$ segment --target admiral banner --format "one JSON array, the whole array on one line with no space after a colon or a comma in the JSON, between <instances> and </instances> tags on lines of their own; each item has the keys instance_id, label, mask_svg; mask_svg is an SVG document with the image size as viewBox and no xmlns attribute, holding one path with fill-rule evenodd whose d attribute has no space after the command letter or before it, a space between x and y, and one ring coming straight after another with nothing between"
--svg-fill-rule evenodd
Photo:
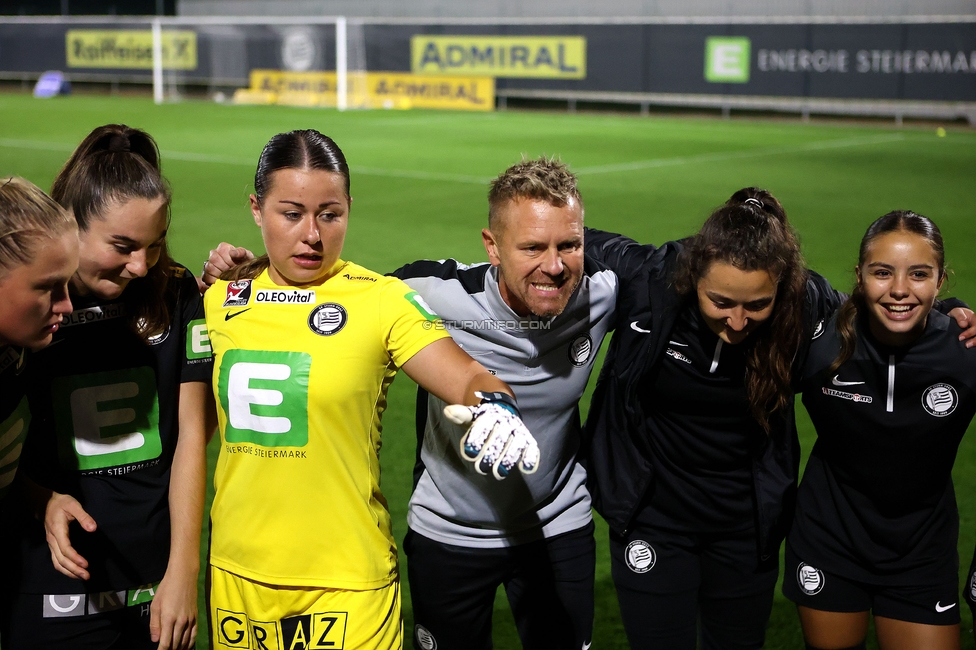
<instances>
[{"instance_id":1,"label":"admiral banner","mask_svg":"<svg viewBox=\"0 0 976 650\"><path fill-rule=\"evenodd\" d=\"M976 102L976 19L951 23L807 24L592 24L582 21L541 25L509 24L464 26L465 35L444 35L444 25L364 24L365 69L383 71L349 75L352 105L490 110L495 90L570 91L953 101ZM302 67L322 69L334 66L334 33L328 29L305 30L301 49L290 31L263 25L199 25L181 30L164 30L163 57L174 78L189 84L245 86L251 69L261 71L260 100L305 105L335 105L335 74L297 72ZM0 17L0 75L12 80L53 70L84 71L85 75L151 82L152 40L146 24L80 24L6 22ZM295 69L299 76L282 77L274 70Z\"/></svg>"},{"instance_id":2,"label":"admiral banner","mask_svg":"<svg viewBox=\"0 0 976 650\"><path fill-rule=\"evenodd\" d=\"M399 109L414 108L489 111L494 109L495 89L494 80L488 77L443 77L390 72L371 72L348 77L350 105L372 108L392 108ZM271 103L312 106L334 107L336 103L336 74L332 72L288 72L273 70L252 70L250 78L250 89L234 96L241 103Z\"/></svg>"},{"instance_id":3,"label":"admiral banner","mask_svg":"<svg viewBox=\"0 0 976 650\"><path fill-rule=\"evenodd\" d=\"M70 68L140 69L151 70L153 66L153 43L151 30L68 30L65 37L66 64ZM198 67L197 54L197 34L188 30L162 31L162 55L164 68L174 70L194 70Z\"/></svg>"},{"instance_id":4,"label":"admiral banner","mask_svg":"<svg viewBox=\"0 0 976 650\"><path fill-rule=\"evenodd\" d=\"M438 36L414 35L410 42L412 71L417 74L482 75L496 77L582 79L586 77L586 38L581 36Z\"/></svg>"}]
</instances>

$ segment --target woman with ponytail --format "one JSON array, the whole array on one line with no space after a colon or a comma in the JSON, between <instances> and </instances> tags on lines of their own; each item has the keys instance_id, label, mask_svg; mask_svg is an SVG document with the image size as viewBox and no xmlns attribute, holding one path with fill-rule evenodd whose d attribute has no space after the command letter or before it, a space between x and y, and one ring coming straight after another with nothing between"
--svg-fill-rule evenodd
<instances>
[{"instance_id":1,"label":"woman with ponytail","mask_svg":"<svg viewBox=\"0 0 976 650\"><path fill-rule=\"evenodd\" d=\"M778 550L792 517L799 463L792 382L820 323L844 301L822 277L804 268L797 238L780 203L765 190L745 187L714 212L694 237L660 247L644 246L622 236L587 230L586 251L619 275L618 322L592 401L586 426L589 483L594 505L609 523L612 570L630 647L670 649L762 648L778 573Z\"/></svg>"},{"instance_id":2,"label":"woman with ponytail","mask_svg":"<svg viewBox=\"0 0 976 650\"><path fill-rule=\"evenodd\" d=\"M958 446L976 411L976 355L960 342L957 323L932 308L946 278L943 238L937 226L930 219L910 211L894 211L873 222L862 239L853 292L812 343L800 380L803 401L819 434L800 484L794 525L787 540L784 594L797 604L807 648L829 650L864 647L871 612L881 650L952 650L959 647L958 518L951 473Z\"/></svg>"},{"instance_id":3,"label":"woman with ponytail","mask_svg":"<svg viewBox=\"0 0 976 650\"><path fill-rule=\"evenodd\" d=\"M541 451L522 423L510 387L466 354L451 338L427 303L399 279L382 276L340 257L351 215L350 174L344 153L330 137L307 128L274 135L259 156L250 203L255 224L260 227L266 254L228 270L205 294L207 321L214 348L214 392L217 397L221 444L216 468L208 576L212 642L214 648L236 647L249 637L265 647L347 648L389 650L403 648L397 551L386 501L380 489L379 449L388 388L400 368L417 384L450 405L444 413L456 424L475 419L450 462L467 461L496 478L537 471Z\"/></svg>"},{"instance_id":4,"label":"woman with ponytail","mask_svg":"<svg viewBox=\"0 0 976 650\"><path fill-rule=\"evenodd\" d=\"M33 418L21 468L32 506L14 515L13 527L18 538L13 563L16 568L0 623L4 650L23 648L192 648L196 632L197 584L205 475L205 443L213 407L209 392L212 364L201 299L191 273L169 259L165 240L169 226L170 190L161 174L157 146L149 134L120 124L96 128L79 146L56 178L51 195L74 217L80 231L80 265L68 284L74 307L49 349L37 354L27 393Z\"/></svg>"}]
</instances>

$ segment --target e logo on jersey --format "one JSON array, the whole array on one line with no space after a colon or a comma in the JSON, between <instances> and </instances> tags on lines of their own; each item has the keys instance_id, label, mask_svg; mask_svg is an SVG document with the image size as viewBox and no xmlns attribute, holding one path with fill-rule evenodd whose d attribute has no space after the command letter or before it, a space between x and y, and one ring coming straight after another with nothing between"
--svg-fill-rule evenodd
<instances>
[{"instance_id":1,"label":"e logo on jersey","mask_svg":"<svg viewBox=\"0 0 976 650\"><path fill-rule=\"evenodd\" d=\"M225 307L237 307L247 305L251 296L251 279L246 279L230 282L227 286L225 299L222 306Z\"/></svg>"},{"instance_id":2,"label":"e logo on jersey","mask_svg":"<svg viewBox=\"0 0 976 650\"><path fill-rule=\"evenodd\" d=\"M592 352L592 340L588 334L582 334L573 340L569 347L569 359L574 366L580 367L586 364L590 357Z\"/></svg>"},{"instance_id":3,"label":"e logo on jersey","mask_svg":"<svg viewBox=\"0 0 976 650\"><path fill-rule=\"evenodd\" d=\"M645 573L651 570L656 564L656 553L651 545L645 541L641 540L634 540L625 548L625 561L627 566L635 573Z\"/></svg>"},{"instance_id":4,"label":"e logo on jersey","mask_svg":"<svg viewBox=\"0 0 976 650\"><path fill-rule=\"evenodd\" d=\"M186 336L186 356L187 360L191 360L209 358L213 355L205 319L197 319L192 321L187 325Z\"/></svg>"},{"instance_id":5,"label":"e logo on jersey","mask_svg":"<svg viewBox=\"0 0 976 650\"><path fill-rule=\"evenodd\" d=\"M84 471L131 464L158 458L162 450L159 428L159 412L155 373L151 367L140 367L56 378L52 383L52 399L61 460L65 467Z\"/></svg>"},{"instance_id":6,"label":"e logo on jersey","mask_svg":"<svg viewBox=\"0 0 976 650\"><path fill-rule=\"evenodd\" d=\"M825 582L825 577L822 571L811 566L801 562L798 566L797 571L797 579L798 585L802 591L808 595L816 595L823 589Z\"/></svg>"},{"instance_id":7,"label":"e logo on jersey","mask_svg":"<svg viewBox=\"0 0 976 650\"><path fill-rule=\"evenodd\" d=\"M958 404L958 396L954 388L950 385L943 383L939 383L931 386L924 391L922 397L922 405L929 414L938 417L944 417L950 415L955 409Z\"/></svg>"},{"instance_id":8,"label":"e logo on jersey","mask_svg":"<svg viewBox=\"0 0 976 650\"><path fill-rule=\"evenodd\" d=\"M336 303L325 303L317 306L313 309L308 318L308 326L313 332L322 336L330 336L335 334L342 330L347 321L347 313L343 306Z\"/></svg>"},{"instance_id":9,"label":"e logo on jersey","mask_svg":"<svg viewBox=\"0 0 976 650\"><path fill-rule=\"evenodd\" d=\"M219 401L226 417L225 438L226 442L246 442L267 447L304 446L308 443L308 388L312 355L302 352L259 351L232 349L223 354L218 380Z\"/></svg>"}]
</instances>

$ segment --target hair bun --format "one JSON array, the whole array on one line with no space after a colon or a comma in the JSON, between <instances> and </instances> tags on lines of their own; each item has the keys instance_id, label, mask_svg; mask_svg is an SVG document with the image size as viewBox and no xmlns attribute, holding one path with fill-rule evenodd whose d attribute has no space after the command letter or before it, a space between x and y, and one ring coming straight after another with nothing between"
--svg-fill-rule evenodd
<instances>
[{"instance_id":1,"label":"hair bun","mask_svg":"<svg viewBox=\"0 0 976 650\"><path fill-rule=\"evenodd\" d=\"M129 139L126 135L120 134L115 134L109 139L107 150L111 152L129 152L131 149Z\"/></svg>"}]
</instances>

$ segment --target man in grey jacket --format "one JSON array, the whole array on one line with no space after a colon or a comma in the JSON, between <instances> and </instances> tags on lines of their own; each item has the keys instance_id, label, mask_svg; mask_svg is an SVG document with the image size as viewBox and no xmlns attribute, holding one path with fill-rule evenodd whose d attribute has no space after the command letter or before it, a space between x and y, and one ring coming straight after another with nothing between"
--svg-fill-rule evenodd
<instances>
[{"instance_id":1,"label":"man in grey jacket","mask_svg":"<svg viewBox=\"0 0 976 650\"><path fill-rule=\"evenodd\" d=\"M595 555L591 509L584 468L576 461L580 443L579 403L602 340L611 327L617 292L617 276L583 255L583 205L574 176L563 163L542 157L513 165L490 184L488 229L481 231L490 262L469 266L453 261L418 261L393 273L418 292L464 350L513 388L526 426L538 442L542 456L534 474L513 473L503 482L461 460L459 445L465 430L444 416L444 403L424 393L418 399L418 458L405 542L415 623L415 647L427 650L490 648L494 594L504 584L524 648L589 648L593 625L593 588ZM208 262L204 275L221 272L240 252L222 244Z\"/></svg>"}]
</instances>

